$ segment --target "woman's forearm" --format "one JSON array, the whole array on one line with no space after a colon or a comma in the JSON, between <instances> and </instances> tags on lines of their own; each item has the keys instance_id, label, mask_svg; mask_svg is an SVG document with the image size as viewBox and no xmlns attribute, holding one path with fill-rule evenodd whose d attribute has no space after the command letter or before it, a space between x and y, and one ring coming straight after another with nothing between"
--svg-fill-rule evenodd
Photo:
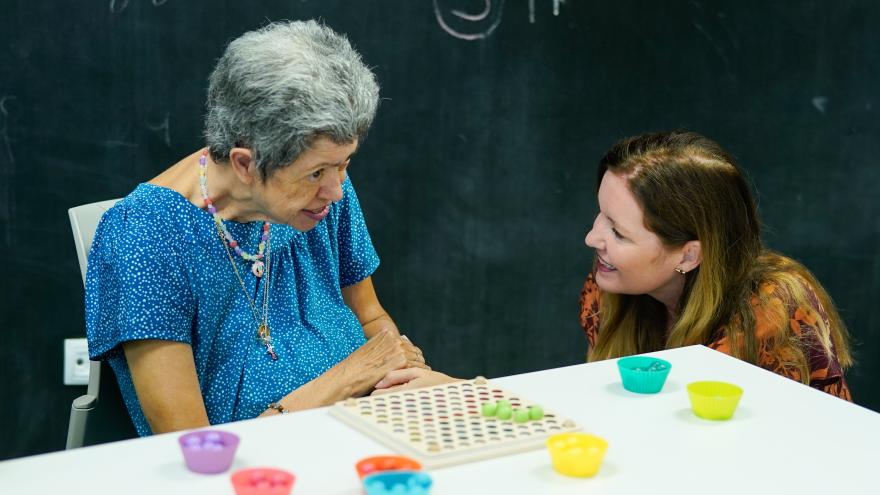
<instances>
[{"instance_id":1,"label":"woman's forearm","mask_svg":"<svg viewBox=\"0 0 880 495\"><path fill-rule=\"evenodd\" d=\"M362 326L365 337L368 339L378 334L379 331L386 329L391 333L395 335L400 335L399 329L391 318L387 313L382 313L381 315L370 321L361 324Z\"/></svg>"},{"instance_id":2,"label":"woman's forearm","mask_svg":"<svg viewBox=\"0 0 880 495\"><path fill-rule=\"evenodd\" d=\"M372 390L375 381L370 378L372 374L354 371L349 363L343 361L330 369L325 373L301 386L281 399L278 403L287 411L299 411L314 408L327 406L350 397L363 395ZM280 413L277 409L267 408L260 416L266 416Z\"/></svg>"},{"instance_id":3,"label":"woman's forearm","mask_svg":"<svg viewBox=\"0 0 880 495\"><path fill-rule=\"evenodd\" d=\"M345 359L320 376L300 387L282 398L278 403L284 410L296 411L325 406L355 396L363 396L373 391L376 385L388 372L399 369L412 367L427 368L420 350L388 328L383 328ZM268 404L262 416L279 413L278 408L270 408Z\"/></svg>"}]
</instances>

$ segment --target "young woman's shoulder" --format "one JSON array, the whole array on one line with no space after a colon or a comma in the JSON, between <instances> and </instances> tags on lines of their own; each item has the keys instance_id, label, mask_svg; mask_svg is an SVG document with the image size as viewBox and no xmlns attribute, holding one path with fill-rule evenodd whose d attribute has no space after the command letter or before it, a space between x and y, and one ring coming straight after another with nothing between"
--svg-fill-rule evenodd
<instances>
[{"instance_id":1,"label":"young woman's shoulder","mask_svg":"<svg viewBox=\"0 0 880 495\"><path fill-rule=\"evenodd\" d=\"M797 337L809 336L821 340L822 346L831 347L830 334L833 323L828 313L835 308L824 306L831 303L829 298L819 296L825 294L824 289L807 269L792 259L776 254L772 254L774 261L768 265L772 268L763 270L755 283L756 289L751 297L751 303L756 319L756 336L760 339L772 339L780 333ZM827 299L824 305L822 299Z\"/></svg>"},{"instance_id":2,"label":"young woman's shoulder","mask_svg":"<svg viewBox=\"0 0 880 495\"><path fill-rule=\"evenodd\" d=\"M843 375L843 368L835 341L840 342L838 337L845 329L823 288L807 269L792 259L770 252L759 261L763 266L755 280L750 302L755 319L754 332L757 348L757 364L761 367L845 399L852 400ZM730 352L727 338L722 338L709 346L722 351ZM847 350L844 361L850 361Z\"/></svg>"}]
</instances>

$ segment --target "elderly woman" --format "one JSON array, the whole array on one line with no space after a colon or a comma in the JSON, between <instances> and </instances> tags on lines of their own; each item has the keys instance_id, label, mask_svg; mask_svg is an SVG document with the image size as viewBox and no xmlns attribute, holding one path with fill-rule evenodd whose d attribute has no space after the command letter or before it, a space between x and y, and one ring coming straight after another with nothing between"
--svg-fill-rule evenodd
<instances>
[{"instance_id":1,"label":"elderly woman","mask_svg":"<svg viewBox=\"0 0 880 495\"><path fill-rule=\"evenodd\" d=\"M91 359L107 359L114 370L133 423L140 435L184 429L325 405L348 397L368 394L389 371L425 366L421 352L402 336L377 299L370 277L379 264L347 169L376 112L379 91L374 76L345 38L314 22L276 23L232 41L210 75L205 126L206 147L191 154L148 182L140 185L104 215L96 233L88 264L86 307L87 329Z\"/></svg>"},{"instance_id":2,"label":"elderly woman","mask_svg":"<svg viewBox=\"0 0 880 495\"><path fill-rule=\"evenodd\" d=\"M590 345L588 360L598 360L701 343L838 397L852 400L842 371L852 363L846 328L824 288L800 262L763 248L756 208L744 176L732 157L719 144L692 132L671 132L641 135L618 142L605 154L598 166L598 196L599 212L584 242L596 252L594 267L582 288L580 320Z\"/></svg>"}]
</instances>

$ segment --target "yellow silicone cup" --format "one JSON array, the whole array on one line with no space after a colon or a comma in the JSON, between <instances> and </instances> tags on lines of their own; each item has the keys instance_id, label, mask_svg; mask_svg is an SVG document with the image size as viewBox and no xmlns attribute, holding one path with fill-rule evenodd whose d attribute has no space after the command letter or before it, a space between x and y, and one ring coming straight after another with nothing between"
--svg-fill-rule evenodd
<instances>
[{"instance_id":1,"label":"yellow silicone cup","mask_svg":"<svg viewBox=\"0 0 880 495\"><path fill-rule=\"evenodd\" d=\"M593 435L582 433L562 433L551 436L547 441L547 447L549 451L554 469L564 475L576 477L590 477L596 474L602 463L608 444L604 439Z\"/></svg>"},{"instance_id":2,"label":"yellow silicone cup","mask_svg":"<svg viewBox=\"0 0 880 495\"><path fill-rule=\"evenodd\" d=\"M698 417L710 420L727 420L732 417L743 393L743 389L730 383L715 381L701 381L688 384L687 388L693 412Z\"/></svg>"}]
</instances>

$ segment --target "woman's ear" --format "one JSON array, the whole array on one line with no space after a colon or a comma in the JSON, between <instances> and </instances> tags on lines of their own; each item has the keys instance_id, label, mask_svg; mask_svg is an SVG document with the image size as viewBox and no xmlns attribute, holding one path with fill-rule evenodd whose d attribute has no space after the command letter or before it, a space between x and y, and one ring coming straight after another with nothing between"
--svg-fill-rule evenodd
<instances>
[{"instance_id":1,"label":"woman's ear","mask_svg":"<svg viewBox=\"0 0 880 495\"><path fill-rule=\"evenodd\" d=\"M253 154L251 150L247 148L235 147L230 150L230 164L236 175L242 183L249 185L254 181L256 173L256 163L253 158Z\"/></svg>"},{"instance_id":2,"label":"woman's ear","mask_svg":"<svg viewBox=\"0 0 880 495\"><path fill-rule=\"evenodd\" d=\"M701 245L699 240L695 240L691 241L688 241L684 246L682 250L682 260L679 267L686 272L690 272L700 266L702 259Z\"/></svg>"}]
</instances>

